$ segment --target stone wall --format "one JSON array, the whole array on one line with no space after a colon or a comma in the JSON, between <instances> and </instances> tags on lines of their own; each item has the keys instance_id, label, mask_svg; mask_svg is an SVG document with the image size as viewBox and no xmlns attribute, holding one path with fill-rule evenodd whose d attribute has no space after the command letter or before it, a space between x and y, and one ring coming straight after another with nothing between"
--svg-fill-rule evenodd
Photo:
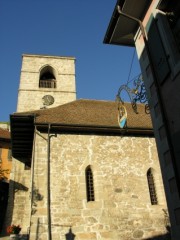
<instances>
[{"instance_id":1,"label":"stone wall","mask_svg":"<svg viewBox=\"0 0 180 240\"><path fill-rule=\"evenodd\" d=\"M9 189L9 193L8 206L6 216L6 220L4 224L4 233L6 230L7 226L12 225L10 224L20 225L22 228L22 232L25 234L29 233L29 229L31 213L31 171L29 170L25 170L25 168L24 164L13 158L13 163L11 172L10 176Z\"/></svg>"},{"instance_id":2,"label":"stone wall","mask_svg":"<svg viewBox=\"0 0 180 240\"><path fill-rule=\"evenodd\" d=\"M0 122L0 128L2 128L8 130L9 130L10 126L9 127L9 122Z\"/></svg>"},{"instance_id":3,"label":"stone wall","mask_svg":"<svg viewBox=\"0 0 180 240\"><path fill-rule=\"evenodd\" d=\"M52 235L52 240L64 240L71 226L72 233L76 235L75 240L121 239L123 240L136 239L146 239L166 233L164 209L166 209L166 205L162 182L154 138L143 137L113 136L70 134L59 134L61 135L51 137L50 164L51 213ZM32 215L28 226L28 221L23 221L28 219L31 202L29 196L31 190L25 191L20 191L15 193L15 206L13 216L13 221L22 223L24 233L30 225L30 240L38 239L43 240L47 239L48 224L47 219L47 143L41 136L37 135L36 137L34 165L33 192ZM87 202L86 195L85 168L89 165L92 167L94 180L95 201ZM158 205L151 205L146 173L150 167L153 169L158 201ZM26 187L30 188L30 174L21 171L21 176L15 176L15 179L20 182L24 181ZM24 213L19 210L22 208L27 209ZM17 205L18 201L22 205ZM47 134L43 135L47 138ZM20 164L17 160L16 164Z\"/></svg>"}]
</instances>

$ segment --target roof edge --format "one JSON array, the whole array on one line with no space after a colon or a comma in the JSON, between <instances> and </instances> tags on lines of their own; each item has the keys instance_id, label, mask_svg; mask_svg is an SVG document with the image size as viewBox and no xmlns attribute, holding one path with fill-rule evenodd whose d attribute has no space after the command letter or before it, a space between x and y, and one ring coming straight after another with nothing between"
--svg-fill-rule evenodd
<instances>
[{"instance_id":1,"label":"roof edge","mask_svg":"<svg viewBox=\"0 0 180 240\"><path fill-rule=\"evenodd\" d=\"M64 56L58 56L50 55L36 54L22 54L22 57L32 57L45 58L49 58L64 59L69 59L74 60L77 58L70 56L66 56L68 57Z\"/></svg>"},{"instance_id":2,"label":"roof edge","mask_svg":"<svg viewBox=\"0 0 180 240\"><path fill-rule=\"evenodd\" d=\"M48 128L49 125L51 125L51 129L58 130L56 129L67 131L75 131L92 132L102 132L107 133L107 132L123 134L122 133L130 133L143 134L141 135L147 134L154 135L153 129L151 128L125 128L121 129L120 127L102 126L82 125L78 124L76 125L70 124L66 124L52 123L54 124L48 123L35 123L35 126L41 128Z\"/></svg>"}]
</instances>

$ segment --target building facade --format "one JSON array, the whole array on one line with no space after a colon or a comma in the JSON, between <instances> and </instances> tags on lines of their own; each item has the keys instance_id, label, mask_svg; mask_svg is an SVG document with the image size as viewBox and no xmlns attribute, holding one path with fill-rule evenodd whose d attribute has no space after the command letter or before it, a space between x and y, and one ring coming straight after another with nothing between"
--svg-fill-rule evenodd
<instances>
[{"instance_id":1,"label":"building facade","mask_svg":"<svg viewBox=\"0 0 180 240\"><path fill-rule=\"evenodd\" d=\"M180 86L179 82L180 74L180 3L178 0L174 1L165 0L137 1L129 0L118 0L104 40L105 43L115 44L129 46L135 46L137 51L138 56L147 93L153 125L157 146L168 206L171 223L172 239L180 239L180 172L179 155L180 129L179 90Z\"/></svg>"},{"instance_id":2,"label":"building facade","mask_svg":"<svg viewBox=\"0 0 180 240\"><path fill-rule=\"evenodd\" d=\"M134 113L130 103L126 103L127 116L126 129L120 129L118 121L118 103L108 101L86 100L75 100L53 107L52 98L46 97L44 106L41 110L38 103L31 111L19 111L11 115L11 127L13 164L11 189L15 190L9 201L14 210L7 215L7 224L11 223L22 225L22 233L28 233L31 240L40 239L47 240L72 239L81 240L86 239L103 240L121 239L125 240L134 239L155 239L161 237L168 240L168 218L165 197L151 121L148 115L144 113L144 106L140 104L138 114ZM17 105L22 106L26 101L25 96L19 95ZM45 61L46 55L39 70L46 66L45 76L50 68ZM57 98L49 87L46 96L53 96L55 103ZM39 85L39 77L36 77L36 85L39 86L39 91L45 91ZM33 101L36 102L36 95L39 99L39 94L35 94ZM51 57L57 59L61 62L61 58ZM59 83L60 79L56 83L57 89ZM55 68L52 63L51 67Z\"/></svg>"},{"instance_id":3,"label":"building facade","mask_svg":"<svg viewBox=\"0 0 180 240\"><path fill-rule=\"evenodd\" d=\"M10 133L8 129L6 128L0 128L0 213L1 211L0 218L0 233L1 233L3 225L3 223L5 219L6 209L7 209L8 195L9 185L10 175L12 164L11 148ZM3 127L4 127L8 126L5 124L0 125Z\"/></svg>"}]
</instances>

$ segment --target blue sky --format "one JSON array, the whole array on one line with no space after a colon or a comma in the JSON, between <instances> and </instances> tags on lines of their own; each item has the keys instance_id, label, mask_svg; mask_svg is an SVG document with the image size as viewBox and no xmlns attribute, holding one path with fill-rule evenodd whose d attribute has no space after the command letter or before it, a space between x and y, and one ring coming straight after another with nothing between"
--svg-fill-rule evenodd
<instances>
[{"instance_id":1,"label":"blue sky","mask_svg":"<svg viewBox=\"0 0 180 240\"><path fill-rule=\"evenodd\" d=\"M77 98L105 100L110 100L114 101L119 88L121 85L126 83L128 79L134 48L119 46L103 44L103 40L113 11L117 0L90 0L92 1L79 0L0 0L0 30L1 34L0 41L1 82L0 101L0 121L9 121L9 115L16 111L19 82L21 66L22 54L38 54L64 56L72 56L76 58L76 82ZM135 54L130 77L131 79L140 73L139 63ZM130 99L123 99L128 101Z\"/></svg>"}]
</instances>

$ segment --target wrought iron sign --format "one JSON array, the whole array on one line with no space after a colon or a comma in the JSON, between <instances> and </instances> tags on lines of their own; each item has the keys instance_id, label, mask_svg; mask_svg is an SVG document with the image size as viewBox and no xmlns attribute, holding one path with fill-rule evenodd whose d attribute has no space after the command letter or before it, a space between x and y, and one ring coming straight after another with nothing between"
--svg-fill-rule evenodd
<instances>
[{"instance_id":1,"label":"wrought iron sign","mask_svg":"<svg viewBox=\"0 0 180 240\"><path fill-rule=\"evenodd\" d=\"M138 113L137 104L138 103L143 103L145 106L145 111L148 115L149 113L149 107L147 98L146 91L143 79L142 80L142 75L140 74L128 83L124 85L123 85L119 88L118 93L116 97L116 100L121 104L118 106L118 110L120 105L121 105L121 110L123 105L124 108L124 102L121 97L121 93L124 89L126 91L130 99L131 103L133 109L136 114ZM133 84L132 88L131 89L128 85L131 83Z\"/></svg>"}]
</instances>

